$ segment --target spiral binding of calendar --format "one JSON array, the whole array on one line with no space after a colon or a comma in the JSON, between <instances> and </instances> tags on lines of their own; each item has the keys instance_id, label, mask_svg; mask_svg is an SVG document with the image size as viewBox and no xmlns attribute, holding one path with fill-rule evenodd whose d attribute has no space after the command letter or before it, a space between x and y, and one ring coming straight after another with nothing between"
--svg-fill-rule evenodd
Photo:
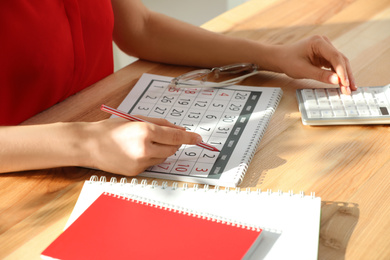
<instances>
[{"instance_id":1,"label":"spiral binding of calendar","mask_svg":"<svg viewBox=\"0 0 390 260\"><path fill-rule=\"evenodd\" d=\"M246 229L256 231L260 231L263 229L257 226L247 224L239 221L235 221L230 219L216 216L212 214L204 213L200 213L196 211L189 209L154 200L149 199L135 195L131 195L123 196L107 192L104 192L104 194L110 196L125 200L130 201L144 205L172 212L179 214L186 215L196 218L200 218L219 223L233 226L234 227Z\"/></svg>"},{"instance_id":2,"label":"spiral binding of calendar","mask_svg":"<svg viewBox=\"0 0 390 260\"><path fill-rule=\"evenodd\" d=\"M279 91L279 94L273 93L271 99L267 105L267 109L263 113L259 122L255 130L251 139L250 144L245 151L241 160L239 167L237 167L237 172L236 176L239 175L237 178L239 179L238 186L242 182L249 165L254 156L259 145L268 127L269 122L271 117L275 111L281 99L283 93Z\"/></svg>"}]
</instances>

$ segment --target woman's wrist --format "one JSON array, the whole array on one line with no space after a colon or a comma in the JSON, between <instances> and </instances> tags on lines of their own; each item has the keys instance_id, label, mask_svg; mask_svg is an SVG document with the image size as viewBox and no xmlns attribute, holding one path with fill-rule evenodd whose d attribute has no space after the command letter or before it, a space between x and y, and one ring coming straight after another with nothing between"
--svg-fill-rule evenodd
<instances>
[{"instance_id":1,"label":"woman's wrist","mask_svg":"<svg viewBox=\"0 0 390 260\"><path fill-rule=\"evenodd\" d=\"M96 143L93 136L94 130L96 123L82 122L76 122L74 123L70 123L64 128L69 128L65 131L69 134L69 152L68 156L69 160L67 163L73 166L88 167L94 167L93 158L93 154L96 149Z\"/></svg>"},{"instance_id":2,"label":"woman's wrist","mask_svg":"<svg viewBox=\"0 0 390 260\"><path fill-rule=\"evenodd\" d=\"M257 43L258 45L256 55L254 55L256 61L255 63L259 66L259 70L262 70L275 72L279 73L283 72L281 68L281 63L283 62L282 57L282 46L280 45L276 45Z\"/></svg>"}]
</instances>

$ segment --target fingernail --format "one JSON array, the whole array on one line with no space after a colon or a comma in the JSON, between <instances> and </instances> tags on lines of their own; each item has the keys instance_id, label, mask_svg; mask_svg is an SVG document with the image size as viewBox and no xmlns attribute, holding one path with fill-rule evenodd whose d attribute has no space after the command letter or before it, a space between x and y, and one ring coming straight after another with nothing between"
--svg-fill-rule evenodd
<instances>
[{"instance_id":1,"label":"fingernail","mask_svg":"<svg viewBox=\"0 0 390 260\"><path fill-rule=\"evenodd\" d=\"M348 78L346 78L345 81L345 85L349 87L350 86L350 82Z\"/></svg>"},{"instance_id":2,"label":"fingernail","mask_svg":"<svg viewBox=\"0 0 390 260\"><path fill-rule=\"evenodd\" d=\"M347 86L342 86L342 92L347 95L350 95L351 93L351 91L349 87Z\"/></svg>"},{"instance_id":3,"label":"fingernail","mask_svg":"<svg viewBox=\"0 0 390 260\"><path fill-rule=\"evenodd\" d=\"M358 88L354 80L351 80L350 87L354 89L355 90Z\"/></svg>"},{"instance_id":4,"label":"fingernail","mask_svg":"<svg viewBox=\"0 0 390 260\"><path fill-rule=\"evenodd\" d=\"M199 134L196 139L196 143L201 143L203 140L201 136Z\"/></svg>"}]
</instances>

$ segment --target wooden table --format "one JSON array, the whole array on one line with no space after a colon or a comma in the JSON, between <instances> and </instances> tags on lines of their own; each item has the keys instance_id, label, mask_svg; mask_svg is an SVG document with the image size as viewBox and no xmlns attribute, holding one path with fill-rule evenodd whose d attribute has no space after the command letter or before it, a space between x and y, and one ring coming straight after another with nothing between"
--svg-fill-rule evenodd
<instances>
[{"instance_id":1,"label":"wooden table","mask_svg":"<svg viewBox=\"0 0 390 260\"><path fill-rule=\"evenodd\" d=\"M390 140L390 130L388 126L357 126L311 127L302 125L295 95L295 89L305 87L323 87L323 84L309 80L293 80L283 75L270 73L263 74L247 80L243 84L258 86L275 86L283 88L284 95L244 179L241 188L305 191L314 192L323 199L319 251L319 259L390 259ZM205 24L203 28L231 35L275 44L293 42L314 34L326 34L340 50L349 57L359 87L390 84L390 0L290 0L270 0L266 1L250 1ZM94 174L110 177L115 175L87 169L71 167L0 175L0 259L39 259L40 252L60 234L74 206L84 181ZM98 111L101 103L115 107L120 103L144 72L171 76L175 76L192 69L139 61L132 64L48 110L28 120L26 124L76 120L93 121L107 118L108 114Z\"/></svg>"}]
</instances>

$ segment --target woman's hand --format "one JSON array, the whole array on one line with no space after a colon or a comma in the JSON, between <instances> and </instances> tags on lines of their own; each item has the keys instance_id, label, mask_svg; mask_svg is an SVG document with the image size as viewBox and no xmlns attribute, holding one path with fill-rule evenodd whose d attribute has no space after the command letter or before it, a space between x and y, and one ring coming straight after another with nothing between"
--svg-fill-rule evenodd
<instances>
[{"instance_id":1,"label":"woman's hand","mask_svg":"<svg viewBox=\"0 0 390 260\"><path fill-rule=\"evenodd\" d=\"M130 176L137 175L149 167L163 162L168 157L174 154L182 144L196 144L202 141L201 136L195 133L190 132L186 132L184 128L175 125L164 119L149 118L141 116L137 116L152 123L132 122L119 118L105 120L91 124L88 128L88 136L86 144L90 153L90 166L106 171Z\"/></svg>"},{"instance_id":2,"label":"woman's hand","mask_svg":"<svg viewBox=\"0 0 390 260\"><path fill-rule=\"evenodd\" d=\"M283 73L293 78L307 78L317 80L325 83L338 84L340 86L342 93L350 95L351 91L357 89L349 61L346 57L335 48L327 37L323 36L314 36L292 44L282 45L278 52L278 66Z\"/></svg>"}]
</instances>

